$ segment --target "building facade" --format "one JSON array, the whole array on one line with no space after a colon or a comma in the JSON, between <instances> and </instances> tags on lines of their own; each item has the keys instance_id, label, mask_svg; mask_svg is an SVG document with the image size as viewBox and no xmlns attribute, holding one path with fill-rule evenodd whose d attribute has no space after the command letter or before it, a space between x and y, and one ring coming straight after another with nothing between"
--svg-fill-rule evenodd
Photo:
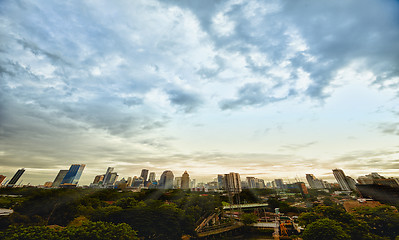
<instances>
[{"instance_id":1,"label":"building facade","mask_svg":"<svg viewBox=\"0 0 399 240\"><path fill-rule=\"evenodd\" d=\"M174 176L172 172L173 171L167 170L163 172L160 178L159 185L160 188L167 189L172 189L173 187Z\"/></svg>"},{"instance_id":2,"label":"building facade","mask_svg":"<svg viewBox=\"0 0 399 240\"><path fill-rule=\"evenodd\" d=\"M182 175L181 182L181 189L185 189L186 190L190 188L190 178L188 173L187 172L186 170Z\"/></svg>"},{"instance_id":3,"label":"building facade","mask_svg":"<svg viewBox=\"0 0 399 240\"><path fill-rule=\"evenodd\" d=\"M63 179L61 183L61 186L73 185L77 185L83 171L85 167L85 164L73 164L68 171Z\"/></svg>"},{"instance_id":4,"label":"building facade","mask_svg":"<svg viewBox=\"0 0 399 240\"><path fill-rule=\"evenodd\" d=\"M55 179L53 182L52 187L56 187L55 188L60 186L62 181L67 173L69 171L67 170L60 170Z\"/></svg>"},{"instance_id":5,"label":"building facade","mask_svg":"<svg viewBox=\"0 0 399 240\"><path fill-rule=\"evenodd\" d=\"M339 169L333 169L333 174L335 178L340 186L341 189L345 191L350 191L351 189L347 181L346 175L344 174L343 170Z\"/></svg>"},{"instance_id":6,"label":"building facade","mask_svg":"<svg viewBox=\"0 0 399 240\"><path fill-rule=\"evenodd\" d=\"M21 169L19 169L14 175L10 181L8 182L7 187L14 187L17 182L25 171L25 169L23 168Z\"/></svg>"}]
</instances>

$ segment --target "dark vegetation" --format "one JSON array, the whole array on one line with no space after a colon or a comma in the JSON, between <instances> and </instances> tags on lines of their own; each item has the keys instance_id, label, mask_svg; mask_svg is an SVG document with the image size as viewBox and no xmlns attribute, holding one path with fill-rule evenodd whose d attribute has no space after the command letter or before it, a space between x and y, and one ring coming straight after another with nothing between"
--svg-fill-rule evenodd
<instances>
[{"instance_id":1,"label":"dark vegetation","mask_svg":"<svg viewBox=\"0 0 399 240\"><path fill-rule=\"evenodd\" d=\"M222 203L230 202L228 196L217 193L206 193L175 190L144 190L140 192L123 192L111 189L96 190L92 189L53 189L19 188L10 189L2 188L0 194L5 195L18 195L18 197L4 196L0 198L0 208L12 208L15 212L9 216L0 216L0 239L66 239L181 239L181 235L188 235L195 236L194 229L204 218L218 209L222 209ZM385 205L374 208L362 207L351 213L346 212L341 205L336 204L337 198L325 192L312 192L307 196L302 196L298 193L293 192L283 198L270 189L242 190L239 197L233 198L243 203L268 203L267 211L272 212L278 207L281 213L299 215L298 223L306 228L299 236L302 240L367 239L399 239L399 214L396 209ZM256 234L250 225L258 220L252 212L248 211L241 216L241 220L245 225L242 231L246 231L244 235ZM293 203L317 200L317 198L323 199L322 203L314 204L313 208L304 208L292 207Z\"/></svg>"},{"instance_id":2,"label":"dark vegetation","mask_svg":"<svg viewBox=\"0 0 399 240\"><path fill-rule=\"evenodd\" d=\"M20 234L34 233L38 236L46 237L36 239L48 239L46 236L58 236L53 239L76 239L72 233L84 228L98 232L95 228L101 226L111 230L123 229L118 239L136 239L125 237L135 235L137 229L137 236L144 239L178 239L184 234L194 235L195 224L203 217L211 213L222 206L219 195L211 195L186 192L178 190L171 191L153 190L146 190L138 193L128 192L119 192L115 190L71 189L1 189L1 194L13 194L22 195L22 197L13 198L9 197L1 197L0 207L7 208L13 208L15 212L8 217L0 217L0 231L5 231L2 239L25 239L23 238L9 238L16 233ZM84 218L84 224L80 226L69 226L78 218ZM60 229L49 229L47 225L58 225ZM98 239L90 235L86 239ZM35 239L33 235L27 239Z\"/></svg>"}]
</instances>

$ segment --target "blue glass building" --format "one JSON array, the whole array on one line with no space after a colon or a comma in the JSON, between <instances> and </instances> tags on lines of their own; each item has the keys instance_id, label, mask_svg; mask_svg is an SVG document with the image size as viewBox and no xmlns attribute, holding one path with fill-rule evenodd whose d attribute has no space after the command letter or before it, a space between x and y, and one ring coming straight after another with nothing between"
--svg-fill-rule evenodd
<instances>
[{"instance_id":1,"label":"blue glass building","mask_svg":"<svg viewBox=\"0 0 399 240\"><path fill-rule=\"evenodd\" d=\"M79 183L78 182L84 169L85 165L86 164L73 164L68 171L62 181L61 184L66 184L70 185L71 184L75 185Z\"/></svg>"}]
</instances>

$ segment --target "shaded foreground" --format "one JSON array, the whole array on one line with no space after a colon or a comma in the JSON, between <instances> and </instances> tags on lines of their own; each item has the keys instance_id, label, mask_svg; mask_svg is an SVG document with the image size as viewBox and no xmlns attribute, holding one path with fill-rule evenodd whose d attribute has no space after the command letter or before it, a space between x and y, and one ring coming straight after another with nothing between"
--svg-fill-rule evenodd
<instances>
[{"instance_id":1,"label":"shaded foreground","mask_svg":"<svg viewBox=\"0 0 399 240\"><path fill-rule=\"evenodd\" d=\"M253 208L225 211L222 207L229 205L229 197L223 193L214 193L194 192L178 190L144 190L140 192L124 192L111 189L96 190L92 189L72 189L2 188L0 192L0 208L11 208L15 212L8 216L0 216L0 239L166 239L199 238L195 230L209 216L219 216L213 223L209 222L211 228L217 224L228 224L229 221L240 226L235 232L211 236L217 239L272 239L273 230L256 230L251 226L255 223L272 221L275 216L281 217L290 216L298 224L304 227L304 231L284 233L280 228L280 236L284 235L288 238L309 240L316 239L399 239L399 215L395 207L380 204L373 207L364 207L352 209L349 213L339 204L355 197L354 195L344 196L334 196L330 193L313 191L308 196L293 192L276 194L270 189L245 190L240 193L241 202L252 203L260 203L261 208ZM310 203L308 207L299 207L303 202ZM274 214L276 207L280 210L281 214Z\"/></svg>"}]
</instances>

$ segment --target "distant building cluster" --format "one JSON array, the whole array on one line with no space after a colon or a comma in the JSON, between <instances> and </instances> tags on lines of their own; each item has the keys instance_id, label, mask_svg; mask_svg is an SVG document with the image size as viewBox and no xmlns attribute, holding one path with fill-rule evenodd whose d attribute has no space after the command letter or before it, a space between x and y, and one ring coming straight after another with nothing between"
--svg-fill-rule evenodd
<instances>
[{"instance_id":1,"label":"distant building cluster","mask_svg":"<svg viewBox=\"0 0 399 240\"><path fill-rule=\"evenodd\" d=\"M157 180L155 172L151 172L147 169L142 169L139 176L118 179L119 176L113 167L108 167L104 174L96 175L90 185L84 187L99 188L114 188L126 190L139 191L142 189L179 189L197 191L226 191L234 195L241 192L244 189L256 189L269 188L277 191L292 190L296 190L303 194L308 194L308 187L312 189L321 190L333 189L348 193L355 191L366 197L393 203L399 202L399 178L387 178L376 173L372 173L367 175L358 177L356 182L352 177L345 175L344 171L340 169L333 169L332 171L337 183L330 183L321 179L317 178L312 174L306 174L306 180L308 185L298 179L294 182L286 182L282 179L278 179L265 183L264 180L249 176L242 180L239 173L218 174L212 181L206 183L202 182L197 183L195 179L191 179L189 174L186 170L181 176L175 176L171 170L165 170ZM37 187L50 188L72 188L77 187L86 164L72 164L68 170L60 170L56 176L53 182L48 181ZM0 174L0 186L5 187L16 187L23 186L21 178L25 171L23 168L18 170L10 180L6 180L6 176Z\"/></svg>"}]
</instances>

